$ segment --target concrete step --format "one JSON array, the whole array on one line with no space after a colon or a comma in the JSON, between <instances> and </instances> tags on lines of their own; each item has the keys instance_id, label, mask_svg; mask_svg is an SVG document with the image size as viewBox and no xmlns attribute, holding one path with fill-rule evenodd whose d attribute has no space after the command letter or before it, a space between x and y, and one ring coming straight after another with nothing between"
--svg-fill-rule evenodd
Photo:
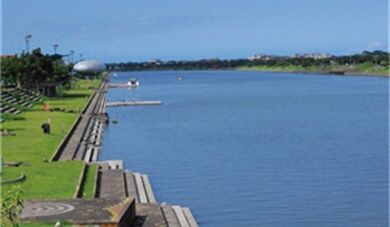
<instances>
[{"instance_id":1,"label":"concrete step","mask_svg":"<svg viewBox=\"0 0 390 227\"><path fill-rule=\"evenodd\" d=\"M162 204L161 207L162 210L166 221L168 226L171 227L181 227L180 223L177 218L175 212L172 207L171 205L167 204Z\"/></svg>"},{"instance_id":2,"label":"concrete step","mask_svg":"<svg viewBox=\"0 0 390 227\"><path fill-rule=\"evenodd\" d=\"M165 220L164 215L159 204L153 203L136 203L136 220L134 224L135 227L168 227L168 226Z\"/></svg>"},{"instance_id":3,"label":"concrete step","mask_svg":"<svg viewBox=\"0 0 390 227\"><path fill-rule=\"evenodd\" d=\"M137 192L138 200L139 203L156 203L156 200L148 177L146 174L134 173L133 174L135 180L135 184Z\"/></svg>"},{"instance_id":4,"label":"concrete step","mask_svg":"<svg viewBox=\"0 0 390 227\"><path fill-rule=\"evenodd\" d=\"M189 208L183 208L179 206L175 205L176 206L172 206L172 208L174 211L179 222L181 227L198 227L198 225Z\"/></svg>"},{"instance_id":5,"label":"concrete step","mask_svg":"<svg viewBox=\"0 0 390 227\"><path fill-rule=\"evenodd\" d=\"M94 162L90 162L96 164L99 166L99 170L123 170L123 161L121 160L107 160L109 161Z\"/></svg>"},{"instance_id":6,"label":"concrete step","mask_svg":"<svg viewBox=\"0 0 390 227\"><path fill-rule=\"evenodd\" d=\"M133 172L129 170L127 170L124 172L124 176L126 181L126 185L127 197L135 198L136 203L139 203L139 199L137 193L137 189L134 177Z\"/></svg>"},{"instance_id":7,"label":"concrete step","mask_svg":"<svg viewBox=\"0 0 390 227\"><path fill-rule=\"evenodd\" d=\"M99 191L99 195L95 195L99 198L124 198L126 197L125 184L124 178L122 170L100 170L99 173L100 177L99 181L100 181Z\"/></svg>"}]
</instances>

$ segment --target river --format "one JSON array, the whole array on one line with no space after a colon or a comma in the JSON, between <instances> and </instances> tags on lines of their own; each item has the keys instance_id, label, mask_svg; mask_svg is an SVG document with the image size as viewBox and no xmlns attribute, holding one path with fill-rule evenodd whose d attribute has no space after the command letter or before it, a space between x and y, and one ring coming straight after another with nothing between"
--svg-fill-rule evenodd
<instances>
[{"instance_id":1,"label":"river","mask_svg":"<svg viewBox=\"0 0 390 227\"><path fill-rule=\"evenodd\" d=\"M275 227L314 226L367 227L388 226L389 205L388 178L389 151L388 114L388 99L389 79L381 77L317 75L313 74L251 72L243 71L143 71L139 72L118 72L110 78L112 83L126 83L129 78L138 78L141 86L136 89L109 89L107 101L115 101L139 99L146 100L162 100L162 105L154 106L106 108L111 120L116 119L119 123L106 126L100 160L123 159L126 169L148 174L157 199L160 203L165 202L190 208L201 227L249 226Z\"/></svg>"}]
</instances>

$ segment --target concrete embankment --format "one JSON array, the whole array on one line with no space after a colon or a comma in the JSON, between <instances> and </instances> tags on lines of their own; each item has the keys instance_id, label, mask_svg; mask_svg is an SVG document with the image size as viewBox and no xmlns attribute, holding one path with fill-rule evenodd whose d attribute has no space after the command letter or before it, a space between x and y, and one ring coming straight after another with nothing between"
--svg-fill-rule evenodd
<instances>
[{"instance_id":1,"label":"concrete embankment","mask_svg":"<svg viewBox=\"0 0 390 227\"><path fill-rule=\"evenodd\" d=\"M92 156L97 156L98 149L101 144L101 139L103 132L103 127L97 128L99 125L102 126L108 121L108 116L105 112L106 94L108 87L108 79L104 79L98 88L91 97L89 102L82 112L64 140L61 144L52 158L52 161L82 160L92 158L86 157L87 153ZM95 153L91 153L91 151L95 151Z\"/></svg>"},{"instance_id":2,"label":"concrete embankment","mask_svg":"<svg viewBox=\"0 0 390 227\"><path fill-rule=\"evenodd\" d=\"M97 165L98 169L96 173L95 192L94 196L97 201L100 199L134 199L135 205L135 209L134 226L139 226L146 227L150 226L173 227L183 227L185 226L194 227L198 226L189 208L184 208L167 204L159 204L156 199L148 175L134 172L127 170L123 170L123 160L105 161L98 161L98 155L100 151L103 137L104 127L109 121L106 111L106 98L108 87L108 79L104 79L99 87L91 98L89 103L71 130L68 136L63 142L51 160L56 161L81 160L90 165ZM80 195L79 191L75 194Z\"/></svg>"}]
</instances>

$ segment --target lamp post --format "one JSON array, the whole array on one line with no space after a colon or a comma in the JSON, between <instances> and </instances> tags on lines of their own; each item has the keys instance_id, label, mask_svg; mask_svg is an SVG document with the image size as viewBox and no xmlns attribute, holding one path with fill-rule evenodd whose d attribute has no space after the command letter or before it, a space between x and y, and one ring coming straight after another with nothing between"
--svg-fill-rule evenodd
<instances>
[{"instance_id":1,"label":"lamp post","mask_svg":"<svg viewBox=\"0 0 390 227\"><path fill-rule=\"evenodd\" d=\"M30 52L29 51L29 39L33 36L30 34L26 34L24 38L25 38L26 46L26 53Z\"/></svg>"},{"instance_id":2,"label":"lamp post","mask_svg":"<svg viewBox=\"0 0 390 227\"><path fill-rule=\"evenodd\" d=\"M71 56L71 63L73 63L73 58L74 50L70 50Z\"/></svg>"},{"instance_id":3,"label":"lamp post","mask_svg":"<svg viewBox=\"0 0 390 227\"><path fill-rule=\"evenodd\" d=\"M54 54L56 54L57 46L58 48L59 44L53 44L54 52Z\"/></svg>"}]
</instances>

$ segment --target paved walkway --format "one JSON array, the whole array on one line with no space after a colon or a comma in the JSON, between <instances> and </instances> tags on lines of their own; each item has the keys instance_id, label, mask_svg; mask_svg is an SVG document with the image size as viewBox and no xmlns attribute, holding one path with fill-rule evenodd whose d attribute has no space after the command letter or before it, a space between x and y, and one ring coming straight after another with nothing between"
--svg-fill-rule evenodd
<instances>
[{"instance_id":1,"label":"paved walkway","mask_svg":"<svg viewBox=\"0 0 390 227\"><path fill-rule=\"evenodd\" d=\"M22 221L45 222L67 221L73 224L86 225L86 226L95 224L102 225L113 225L121 223L129 225L135 221L135 203L133 199L129 198L118 199L110 198L101 198L99 199L65 199L43 200L29 200L25 205L20 216Z\"/></svg>"},{"instance_id":2,"label":"paved walkway","mask_svg":"<svg viewBox=\"0 0 390 227\"><path fill-rule=\"evenodd\" d=\"M96 196L99 198L123 198L127 197L125 189L125 183L124 174L122 170L103 170L99 172L99 176L101 184L100 185L100 189Z\"/></svg>"},{"instance_id":3,"label":"paved walkway","mask_svg":"<svg viewBox=\"0 0 390 227\"><path fill-rule=\"evenodd\" d=\"M84 156L89 144L88 138L91 136L93 124L92 125L93 120L98 118L105 113L105 100L106 92L108 88L108 81L104 79L100 85L98 90L94 93L88 105L79 118L74 126L69 133L67 138L64 142L59 150L57 155L53 159L53 161L81 160L83 160ZM99 144L101 144L100 141L95 141Z\"/></svg>"}]
</instances>

